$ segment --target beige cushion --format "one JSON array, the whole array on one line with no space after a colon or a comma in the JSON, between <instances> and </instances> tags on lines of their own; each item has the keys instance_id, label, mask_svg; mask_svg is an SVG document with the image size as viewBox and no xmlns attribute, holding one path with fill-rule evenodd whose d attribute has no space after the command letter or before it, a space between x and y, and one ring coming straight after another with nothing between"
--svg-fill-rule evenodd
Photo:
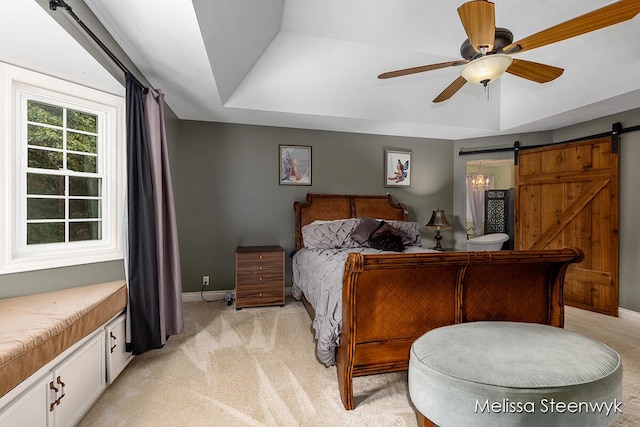
<instances>
[{"instance_id":1,"label":"beige cushion","mask_svg":"<svg viewBox=\"0 0 640 427\"><path fill-rule=\"evenodd\" d=\"M413 343L411 348L409 370L409 387L411 400L422 414L441 427L469 425L478 426L610 426L621 412L622 365L618 353L605 345L575 333L546 325L512 322L472 322L439 328L427 333Z\"/></svg>"}]
</instances>

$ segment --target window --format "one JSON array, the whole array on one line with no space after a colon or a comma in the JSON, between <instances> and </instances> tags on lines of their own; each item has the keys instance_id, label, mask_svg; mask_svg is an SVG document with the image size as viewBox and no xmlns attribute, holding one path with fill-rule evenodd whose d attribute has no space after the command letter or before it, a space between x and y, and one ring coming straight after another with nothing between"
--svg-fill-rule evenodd
<instances>
[{"instance_id":1,"label":"window","mask_svg":"<svg viewBox=\"0 0 640 427\"><path fill-rule=\"evenodd\" d=\"M103 139L99 129L100 115L44 103L26 97L26 112L22 111L21 116L26 117L26 141L22 145L27 163L21 178L26 180L26 218L20 218L26 225L26 232L22 236L28 246L102 239L103 173L103 156L99 153Z\"/></svg>"},{"instance_id":2,"label":"window","mask_svg":"<svg viewBox=\"0 0 640 427\"><path fill-rule=\"evenodd\" d=\"M0 151L6 161L1 192L3 202L2 221L3 235L0 262L0 273L30 270L104 261L122 258L122 224L124 193L124 102L123 98L21 69L0 64L0 76L4 73L4 80L9 82L10 93L0 92L0 100L8 112L1 120L6 120L11 130L1 136L7 139Z\"/></svg>"}]
</instances>

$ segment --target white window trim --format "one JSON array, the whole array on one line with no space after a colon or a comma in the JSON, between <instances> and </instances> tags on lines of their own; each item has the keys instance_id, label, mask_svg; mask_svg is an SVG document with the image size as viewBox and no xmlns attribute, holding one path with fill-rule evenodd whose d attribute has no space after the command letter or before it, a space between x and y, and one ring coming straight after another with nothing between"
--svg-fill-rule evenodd
<instances>
[{"instance_id":1,"label":"white window trim","mask_svg":"<svg viewBox=\"0 0 640 427\"><path fill-rule=\"evenodd\" d=\"M0 62L0 128L2 132L0 136L0 274L11 273L123 259L123 222L126 181L125 158L125 98L6 64ZM105 204L103 238L99 241L88 241L65 244L40 245L27 247L21 244L20 234L24 228L20 221L21 198L26 189L20 188L21 154L19 139L20 110L19 99L24 92L45 96L72 105L92 106L97 110L106 111L104 129L106 141L116 142L104 144L105 170Z\"/></svg>"}]
</instances>

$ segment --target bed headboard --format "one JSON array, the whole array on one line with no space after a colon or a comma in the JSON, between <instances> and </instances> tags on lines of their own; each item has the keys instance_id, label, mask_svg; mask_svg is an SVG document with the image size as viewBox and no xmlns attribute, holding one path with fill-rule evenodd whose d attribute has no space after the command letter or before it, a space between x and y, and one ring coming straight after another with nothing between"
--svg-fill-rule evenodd
<instances>
[{"instance_id":1,"label":"bed headboard","mask_svg":"<svg viewBox=\"0 0 640 427\"><path fill-rule=\"evenodd\" d=\"M364 216L379 219L407 221L408 215L405 206L401 203L396 204L390 195L344 195L322 194L307 194L306 203L294 201L295 223L295 246L296 250L303 248L302 227L316 220L332 220L352 218L360 218Z\"/></svg>"}]
</instances>

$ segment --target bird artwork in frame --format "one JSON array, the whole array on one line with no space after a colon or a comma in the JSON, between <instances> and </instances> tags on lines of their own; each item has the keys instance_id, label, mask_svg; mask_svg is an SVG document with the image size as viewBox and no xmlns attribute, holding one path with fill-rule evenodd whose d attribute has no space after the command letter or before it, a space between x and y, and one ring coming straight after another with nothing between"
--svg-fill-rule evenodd
<instances>
[{"instance_id":1,"label":"bird artwork in frame","mask_svg":"<svg viewBox=\"0 0 640 427\"><path fill-rule=\"evenodd\" d=\"M412 165L411 158L411 152L405 151L385 150L385 187L411 187L411 169Z\"/></svg>"},{"instance_id":2,"label":"bird artwork in frame","mask_svg":"<svg viewBox=\"0 0 640 427\"><path fill-rule=\"evenodd\" d=\"M311 146L283 145L279 146L280 153L279 160L280 160L279 171L279 185L311 185Z\"/></svg>"}]
</instances>

